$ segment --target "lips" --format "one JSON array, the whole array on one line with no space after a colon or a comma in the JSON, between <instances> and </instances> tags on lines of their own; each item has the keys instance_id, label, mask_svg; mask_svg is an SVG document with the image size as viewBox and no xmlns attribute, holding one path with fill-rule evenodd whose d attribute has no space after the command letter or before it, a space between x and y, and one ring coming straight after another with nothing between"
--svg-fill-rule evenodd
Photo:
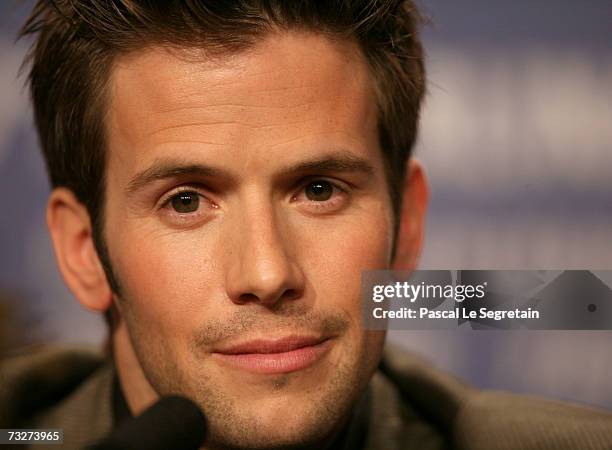
<instances>
[{"instance_id":1,"label":"lips","mask_svg":"<svg viewBox=\"0 0 612 450\"><path fill-rule=\"evenodd\" d=\"M294 372L305 369L313 365L325 355L331 346L331 340L321 337L290 336L271 340L265 339L259 339L247 341L224 347L213 352L213 356L222 363L236 369L262 374L274 374Z\"/></svg>"},{"instance_id":2,"label":"lips","mask_svg":"<svg viewBox=\"0 0 612 450\"><path fill-rule=\"evenodd\" d=\"M217 351L220 353L228 355L249 354L266 354L287 352L309 346L313 346L319 344L324 340L323 338L309 337L290 336L288 337L271 340L260 339L243 342L238 344L229 346Z\"/></svg>"}]
</instances>

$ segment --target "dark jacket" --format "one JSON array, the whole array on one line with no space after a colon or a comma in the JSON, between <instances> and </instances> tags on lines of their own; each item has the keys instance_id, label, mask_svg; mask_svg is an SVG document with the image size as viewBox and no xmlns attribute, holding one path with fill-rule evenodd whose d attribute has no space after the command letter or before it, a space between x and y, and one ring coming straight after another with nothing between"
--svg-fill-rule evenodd
<instances>
[{"instance_id":1,"label":"dark jacket","mask_svg":"<svg viewBox=\"0 0 612 450\"><path fill-rule=\"evenodd\" d=\"M364 450L397 450L401 449L430 450L449 449L482 450L565 450L591 450L612 449L612 415L603 410L499 392L476 390L433 368L415 356L387 347L379 369L371 380ZM64 433L64 446L38 445L31 447L38 450L65 448L77 450L110 432L113 423L112 392L114 372L111 364L90 351L78 350L48 350L34 355L15 357L5 361L0 370L0 428L62 428Z\"/></svg>"}]
</instances>

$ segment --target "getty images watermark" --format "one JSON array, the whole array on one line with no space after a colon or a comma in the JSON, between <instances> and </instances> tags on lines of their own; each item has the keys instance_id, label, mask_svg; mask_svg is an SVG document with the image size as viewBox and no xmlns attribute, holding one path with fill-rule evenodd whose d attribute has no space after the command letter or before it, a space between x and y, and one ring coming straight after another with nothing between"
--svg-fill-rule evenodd
<instances>
[{"instance_id":1,"label":"getty images watermark","mask_svg":"<svg viewBox=\"0 0 612 450\"><path fill-rule=\"evenodd\" d=\"M547 270L531 271L509 270L421 270L412 272L390 271L367 271L362 274L362 291L363 317L366 328L374 330L391 329L498 329L575 330L612 329L612 271L566 270Z\"/></svg>"}]
</instances>

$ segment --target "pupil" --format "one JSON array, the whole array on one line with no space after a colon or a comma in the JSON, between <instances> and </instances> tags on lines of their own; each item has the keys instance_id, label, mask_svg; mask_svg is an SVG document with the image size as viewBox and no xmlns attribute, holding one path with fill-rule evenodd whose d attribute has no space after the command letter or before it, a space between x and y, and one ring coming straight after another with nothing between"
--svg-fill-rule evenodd
<instances>
[{"instance_id":1,"label":"pupil","mask_svg":"<svg viewBox=\"0 0 612 450\"><path fill-rule=\"evenodd\" d=\"M196 193L190 192L186 192L178 195L173 198L172 203L173 208L176 212L183 213L188 213L196 211L198 207L199 203L199 197Z\"/></svg>"},{"instance_id":2,"label":"pupil","mask_svg":"<svg viewBox=\"0 0 612 450\"><path fill-rule=\"evenodd\" d=\"M306 194L309 200L318 201L324 201L328 200L331 196L333 192L332 185L328 182L324 181L317 181L309 184L306 189Z\"/></svg>"}]
</instances>

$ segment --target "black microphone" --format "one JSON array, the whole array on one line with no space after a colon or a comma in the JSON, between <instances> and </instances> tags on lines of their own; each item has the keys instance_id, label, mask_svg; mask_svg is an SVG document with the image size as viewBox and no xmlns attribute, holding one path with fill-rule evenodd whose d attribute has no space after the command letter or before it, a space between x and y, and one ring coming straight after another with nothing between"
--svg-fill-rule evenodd
<instances>
[{"instance_id":1,"label":"black microphone","mask_svg":"<svg viewBox=\"0 0 612 450\"><path fill-rule=\"evenodd\" d=\"M88 447L87 450L198 450L203 443L207 429L206 418L198 406L192 401L186 398L178 396L168 396L161 399L138 416L127 420L121 424L106 438Z\"/></svg>"}]
</instances>

